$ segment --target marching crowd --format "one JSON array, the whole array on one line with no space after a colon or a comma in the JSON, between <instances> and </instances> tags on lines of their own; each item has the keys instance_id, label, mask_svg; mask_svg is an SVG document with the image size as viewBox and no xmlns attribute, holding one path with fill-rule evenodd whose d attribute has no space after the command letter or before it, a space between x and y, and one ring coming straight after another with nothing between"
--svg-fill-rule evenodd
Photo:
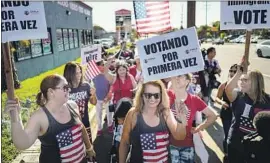
<instances>
[{"instance_id":1,"label":"marching crowd","mask_svg":"<svg viewBox=\"0 0 270 163\"><path fill-rule=\"evenodd\" d=\"M216 53L215 48L212 47L202 52L205 62L205 70L196 73L180 75L170 78L144 83L139 56L135 51L135 45L128 51L123 41L121 50L115 54L106 54L105 50L102 55L103 60L96 63L101 73L91 81L84 81L83 68L79 63L71 62L66 64L63 75L51 75L44 78L40 85L40 91L37 96L37 104L41 107L33 113L25 127L23 127L20 116L20 108L18 100L7 100L6 111L11 113L11 128L13 144L19 149L29 148L38 138L41 142L40 163L76 162L83 163L94 159L95 153L92 142L91 129L88 112L88 103L95 105L97 125L97 136L101 136L103 132L102 127L102 109L106 108L106 120L109 134L114 132L113 109L122 98L128 98L133 100L133 106L128 112L125 118L119 118L118 123L123 124L123 130L119 147L119 163L130 162L130 163L151 162L194 163L196 154L193 136L213 124L217 118L216 112L211 108L211 104L215 102L221 105L220 116L223 125L224 133L223 147L225 156L223 162L236 163L270 163L270 135L268 131L270 122L270 96L265 92L263 74L255 69L244 73L243 66L247 66L247 62L243 60L241 64L232 64L228 73L228 80L223 83L219 83L216 76L221 74L221 68L215 57ZM218 89L216 97L211 97L213 89Z\"/></svg>"}]
</instances>

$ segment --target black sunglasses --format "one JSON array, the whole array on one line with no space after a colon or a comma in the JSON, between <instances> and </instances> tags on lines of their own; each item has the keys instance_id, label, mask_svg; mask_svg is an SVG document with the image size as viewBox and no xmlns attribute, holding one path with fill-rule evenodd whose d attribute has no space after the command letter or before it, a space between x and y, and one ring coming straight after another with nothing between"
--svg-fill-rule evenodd
<instances>
[{"instance_id":1,"label":"black sunglasses","mask_svg":"<svg viewBox=\"0 0 270 163\"><path fill-rule=\"evenodd\" d=\"M70 90L70 86L69 85L65 85L62 87L57 87L54 89L60 89L64 91L65 92L69 91Z\"/></svg>"},{"instance_id":2,"label":"black sunglasses","mask_svg":"<svg viewBox=\"0 0 270 163\"><path fill-rule=\"evenodd\" d=\"M152 96L156 99L159 99L160 97L160 93L144 93L144 95L146 99L150 99Z\"/></svg>"},{"instance_id":3,"label":"black sunglasses","mask_svg":"<svg viewBox=\"0 0 270 163\"><path fill-rule=\"evenodd\" d=\"M236 73L238 71L234 70L229 70L230 73Z\"/></svg>"}]
</instances>

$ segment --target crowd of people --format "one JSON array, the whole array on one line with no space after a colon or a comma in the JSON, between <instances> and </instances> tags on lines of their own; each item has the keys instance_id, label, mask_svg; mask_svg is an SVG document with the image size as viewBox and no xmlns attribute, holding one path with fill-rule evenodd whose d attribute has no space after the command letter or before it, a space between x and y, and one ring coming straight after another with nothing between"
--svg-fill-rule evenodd
<instances>
[{"instance_id":1,"label":"crowd of people","mask_svg":"<svg viewBox=\"0 0 270 163\"><path fill-rule=\"evenodd\" d=\"M170 78L155 81L143 82L142 70L139 57L133 45L131 50L127 50L126 44L122 42L120 51L115 54L103 54L103 60L96 63L101 73L91 81L84 81L83 68L79 63L71 62L66 64L63 75L50 75L43 79L40 86L40 91L37 96L37 104L41 107L34 112L24 128L21 122L20 115L20 107L17 100L7 100L6 112L14 111L11 115L11 128L13 144L19 149L29 148L38 138L41 142L40 163L77 162L84 163L95 158L95 153L92 142L91 129L88 112L88 102L95 106L97 125L97 136L101 136L103 132L102 123L102 109L106 108L106 119L108 133L113 133L114 126L113 119L113 109L122 98L128 98L133 100L133 106L123 120L123 131L119 148L119 163L130 162L130 163L151 162L195 163L196 152L193 139L193 135L205 129L214 123L218 117L216 112L211 107L211 103L215 102L221 105L220 116L223 125L224 133L223 147L225 156L223 162L236 163L249 163L253 162L262 163L270 162L269 156L270 146L270 135L266 128L270 123L270 97L265 91L265 86L262 73L256 70L244 72L242 67L248 64L245 60L240 64L233 64L229 70L228 80L221 84L217 79L217 75L221 75L221 68L215 57L217 52L213 46L207 49L204 56L205 64L205 70L196 73L180 75ZM212 89L218 89L216 99L212 97ZM197 122L196 115L202 115L201 122Z\"/></svg>"}]
</instances>

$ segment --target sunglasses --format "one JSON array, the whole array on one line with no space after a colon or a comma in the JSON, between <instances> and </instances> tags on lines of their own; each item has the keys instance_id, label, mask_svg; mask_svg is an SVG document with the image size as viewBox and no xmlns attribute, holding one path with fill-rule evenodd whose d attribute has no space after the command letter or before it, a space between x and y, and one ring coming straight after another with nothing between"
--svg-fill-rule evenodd
<instances>
[{"instance_id":1,"label":"sunglasses","mask_svg":"<svg viewBox=\"0 0 270 163\"><path fill-rule=\"evenodd\" d=\"M70 90L70 86L69 85L65 85L62 87L57 87L54 89L60 89L64 91L64 92L68 92Z\"/></svg>"},{"instance_id":2,"label":"sunglasses","mask_svg":"<svg viewBox=\"0 0 270 163\"><path fill-rule=\"evenodd\" d=\"M160 99L160 93L144 93L145 98L147 99L151 99L152 95L155 99Z\"/></svg>"},{"instance_id":3,"label":"sunglasses","mask_svg":"<svg viewBox=\"0 0 270 163\"><path fill-rule=\"evenodd\" d=\"M246 78L240 78L239 81L246 83L247 83L248 79Z\"/></svg>"},{"instance_id":4,"label":"sunglasses","mask_svg":"<svg viewBox=\"0 0 270 163\"><path fill-rule=\"evenodd\" d=\"M230 73L236 73L238 71L234 70L229 70Z\"/></svg>"}]
</instances>

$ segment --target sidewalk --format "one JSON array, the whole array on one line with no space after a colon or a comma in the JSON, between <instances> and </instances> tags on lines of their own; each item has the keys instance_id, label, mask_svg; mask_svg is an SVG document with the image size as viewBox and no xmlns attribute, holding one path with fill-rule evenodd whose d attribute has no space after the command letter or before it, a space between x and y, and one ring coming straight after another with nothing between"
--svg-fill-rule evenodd
<instances>
[{"instance_id":1,"label":"sidewalk","mask_svg":"<svg viewBox=\"0 0 270 163\"><path fill-rule=\"evenodd\" d=\"M30 148L21 152L12 162L13 163L39 163L40 147L40 142L38 139ZM93 141L95 140L96 134L96 119L95 114L96 112L94 107L89 114L89 117L91 125ZM103 118L105 114L105 109L103 109Z\"/></svg>"}]
</instances>

